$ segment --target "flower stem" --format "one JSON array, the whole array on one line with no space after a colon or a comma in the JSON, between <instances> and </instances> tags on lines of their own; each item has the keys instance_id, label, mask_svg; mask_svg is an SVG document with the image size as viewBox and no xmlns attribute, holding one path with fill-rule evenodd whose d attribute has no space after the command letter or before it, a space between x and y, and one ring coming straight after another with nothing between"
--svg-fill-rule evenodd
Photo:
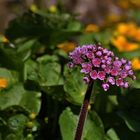
<instances>
[{"instance_id":1,"label":"flower stem","mask_svg":"<svg viewBox=\"0 0 140 140\"><path fill-rule=\"evenodd\" d=\"M87 115L89 102L90 102L90 98L92 90L93 84L93 80L91 80L89 84L88 85L88 86L84 99L82 107L80 112L79 121L77 127L75 136L75 140L81 140L83 130L85 119Z\"/></svg>"}]
</instances>

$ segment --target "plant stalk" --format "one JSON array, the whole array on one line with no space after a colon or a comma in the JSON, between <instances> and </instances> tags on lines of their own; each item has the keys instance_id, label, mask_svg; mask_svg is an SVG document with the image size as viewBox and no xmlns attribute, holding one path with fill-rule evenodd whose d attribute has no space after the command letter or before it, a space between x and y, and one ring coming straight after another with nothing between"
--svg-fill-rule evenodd
<instances>
[{"instance_id":1,"label":"plant stalk","mask_svg":"<svg viewBox=\"0 0 140 140\"><path fill-rule=\"evenodd\" d=\"M92 79L88 85L84 99L83 104L81 109L78 123L76 131L75 138L74 140L81 140L83 130L85 119L87 115L88 111L88 108L90 101L91 94L93 85L93 81Z\"/></svg>"}]
</instances>

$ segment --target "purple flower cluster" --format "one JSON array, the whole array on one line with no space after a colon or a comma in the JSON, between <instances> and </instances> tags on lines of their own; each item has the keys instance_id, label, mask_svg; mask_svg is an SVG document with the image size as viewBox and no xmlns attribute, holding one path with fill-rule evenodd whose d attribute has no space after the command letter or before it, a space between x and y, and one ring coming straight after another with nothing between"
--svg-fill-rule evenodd
<instances>
[{"instance_id":1,"label":"purple flower cluster","mask_svg":"<svg viewBox=\"0 0 140 140\"><path fill-rule=\"evenodd\" d=\"M104 48L99 44L95 45L96 44L90 45L83 45L81 48L80 46L76 48L73 52L70 52L69 56L71 60L68 64L69 68L72 68L76 66L80 66L81 68L81 73L84 73L84 77L83 79L87 84L91 81L89 80L94 80L98 79L102 81L102 88L106 91L109 89L110 85L114 85L126 88L129 86L128 81L126 81L126 78L129 77L135 80L136 77L135 76L133 71L131 67L131 62L125 59L124 58L120 59L114 55L114 53Z\"/></svg>"}]
</instances>

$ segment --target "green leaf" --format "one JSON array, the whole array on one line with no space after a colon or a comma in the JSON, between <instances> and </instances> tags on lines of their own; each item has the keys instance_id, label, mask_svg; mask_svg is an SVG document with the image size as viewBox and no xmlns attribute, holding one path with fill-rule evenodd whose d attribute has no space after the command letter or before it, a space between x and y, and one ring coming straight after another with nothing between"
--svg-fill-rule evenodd
<instances>
[{"instance_id":1,"label":"green leaf","mask_svg":"<svg viewBox=\"0 0 140 140\"><path fill-rule=\"evenodd\" d=\"M134 81L131 80L130 83L131 81L130 85L131 84L134 89L136 89L134 88L140 89L140 75L139 70L137 71L135 71L136 80Z\"/></svg>"},{"instance_id":2,"label":"green leaf","mask_svg":"<svg viewBox=\"0 0 140 140\"><path fill-rule=\"evenodd\" d=\"M24 79L27 80L26 87L27 87L33 90L33 87L30 88L28 85L32 86L35 85L37 86L35 87L39 87L40 86L44 88L48 86L48 87L52 86L61 85L63 84L63 77L61 75L61 68L60 64L56 62L59 59L54 55L52 56L46 55L37 59L37 64L35 61L29 60L25 62L24 75ZM40 88L36 88L38 89Z\"/></svg>"},{"instance_id":3,"label":"green leaf","mask_svg":"<svg viewBox=\"0 0 140 140\"><path fill-rule=\"evenodd\" d=\"M132 59L136 57L140 57L140 49L137 49L139 50L129 52L125 52L118 54L122 57L124 57L128 59Z\"/></svg>"},{"instance_id":4,"label":"green leaf","mask_svg":"<svg viewBox=\"0 0 140 140\"><path fill-rule=\"evenodd\" d=\"M28 119L25 115L21 114L16 114L18 115L13 116L8 119L8 126L10 130L14 132L23 131L23 130L26 126L26 124L28 120Z\"/></svg>"},{"instance_id":5,"label":"green leaf","mask_svg":"<svg viewBox=\"0 0 140 140\"><path fill-rule=\"evenodd\" d=\"M30 79L28 80L38 81L39 80L38 69L38 64L34 61L30 59L26 61L24 67L24 80Z\"/></svg>"},{"instance_id":6,"label":"green leaf","mask_svg":"<svg viewBox=\"0 0 140 140\"><path fill-rule=\"evenodd\" d=\"M7 122L5 126L0 126L2 140L12 140L10 139L15 140L23 140L24 135L24 131L26 127L27 122L29 121L27 117L28 116L26 116L22 114L18 114L14 115L10 117L7 119L6 118Z\"/></svg>"},{"instance_id":7,"label":"green leaf","mask_svg":"<svg viewBox=\"0 0 140 140\"><path fill-rule=\"evenodd\" d=\"M40 57L37 59L37 62L41 63L39 64L44 64L48 62L55 62L59 60L57 56L55 55L44 55Z\"/></svg>"},{"instance_id":8,"label":"green leaf","mask_svg":"<svg viewBox=\"0 0 140 140\"><path fill-rule=\"evenodd\" d=\"M0 46L0 60L1 60L0 64L4 67L15 70L20 70L22 73L23 66L23 62L21 58L20 57L19 55L18 57L16 50L12 48L8 48L5 46L7 48L1 48Z\"/></svg>"},{"instance_id":9,"label":"green leaf","mask_svg":"<svg viewBox=\"0 0 140 140\"><path fill-rule=\"evenodd\" d=\"M140 121L134 120L134 119L130 117L130 115L124 112L118 112L119 116L124 120L127 126L131 131L136 132L140 132Z\"/></svg>"},{"instance_id":10,"label":"green leaf","mask_svg":"<svg viewBox=\"0 0 140 140\"><path fill-rule=\"evenodd\" d=\"M109 140L120 140L118 136L113 128L109 129L107 132L107 136Z\"/></svg>"},{"instance_id":11,"label":"green leaf","mask_svg":"<svg viewBox=\"0 0 140 140\"><path fill-rule=\"evenodd\" d=\"M87 87L85 83L83 81L83 76L79 71L79 69L75 69L71 71L67 70L65 70L65 80L66 78L64 85L64 89L67 94L68 97L67 98L70 102L78 104L81 104L83 100L86 90L86 86Z\"/></svg>"},{"instance_id":12,"label":"green leaf","mask_svg":"<svg viewBox=\"0 0 140 140\"><path fill-rule=\"evenodd\" d=\"M44 87L47 86L53 86L63 84L63 79L61 75L61 65L56 61L58 61L58 57L55 55L45 55L37 59L38 63L39 63L38 72L39 78L39 82L40 86Z\"/></svg>"},{"instance_id":13,"label":"green leaf","mask_svg":"<svg viewBox=\"0 0 140 140\"><path fill-rule=\"evenodd\" d=\"M37 48L39 45L36 39L31 39L23 42L22 40L21 42L17 44L17 55L20 56L20 59L21 57L23 61L27 60L31 55Z\"/></svg>"},{"instance_id":14,"label":"green leaf","mask_svg":"<svg viewBox=\"0 0 140 140\"><path fill-rule=\"evenodd\" d=\"M18 140L19 138L19 136L16 135L12 133L10 134L8 134L5 139L6 140L13 140L11 139L15 140ZM22 137L20 137L20 138L21 138Z\"/></svg>"},{"instance_id":15,"label":"green leaf","mask_svg":"<svg viewBox=\"0 0 140 140\"><path fill-rule=\"evenodd\" d=\"M82 45L98 42L101 42L104 47L108 47L108 46L110 39L111 35L110 31L101 31L103 32L99 32L87 33L83 34L78 37L78 40L81 46Z\"/></svg>"},{"instance_id":16,"label":"green leaf","mask_svg":"<svg viewBox=\"0 0 140 140\"><path fill-rule=\"evenodd\" d=\"M35 43L36 43L36 39L33 39L26 41L19 44L18 44L17 48L18 47L17 51L18 53L27 51L28 50L32 49Z\"/></svg>"},{"instance_id":17,"label":"green leaf","mask_svg":"<svg viewBox=\"0 0 140 140\"><path fill-rule=\"evenodd\" d=\"M66 30L73 31L80 31L81 29L81 23L77 21L71 21L68 25L68 29Z\"/></svg>"},{"instance_id":18,"label":"green leaf","mask_svg":"<svg viewBox=\"0 0 140 140\"><path fill-rule=\"evenodd\" d=\"M83 137L83 139L88 140L94 140L92 139L96 140L100 140L104 138L104 130L103 125L101 120L97 114L96 112L92 111L90 112L89 113L87 119L87 121L84 128L85 134Z\"/></svg>"},{"instance_id":19,"label":"green leaf","mask_svg":"<svg viewBox=\"0 0 140 140\"><path fill-rule=\"evenodd\" d=\"M23 95L19 105L24 108L29 112L33 112L37 114L39 113L41 105L41 103L40 99L41 93L37 92L29 91L25 91L25 93Z\"/></svg>"},{"instance_id":20,"label":"green leaf","mask_svg":"<svg viewBox=\"0 0 140 140\"><path fill-rule=\"evenodd\" d=\"M89 44L94 42L94 38L93 34L84 34L78 37L78 42L81 44L79 45Z\"/></svg>"},{"instance_id":21,"label":"green leaf","mask_svg":"<svg viewBox=\"0 0 140 140\"><path fill-rule=\"evenodd\" d=\"M61 67L59 63L53 62L52 63L40 64L39 69L39 82L41 86L51 86L60 84L61 76Z\"/></svg>"},{"instance_id":22,"label":"green leaf","mask_svg":"<svg viewBox=\"0 0 140 140\"><path fill-rule=\"evenodd\" d=\"M100 119L96 113L94 112L90 112L88 115L84 128L83 133L82 140L102 140L104 137L105 136L104 133L103 125ZM73 114L74 113L72 113L70 108L66 108L62 113L60 116L59 121L60 128L62 137L63 140L70 140L74 139L76 127L78 119L78 116Z\"/></svg>"},{"instance_id":23,"label":"green leaf","mask_svg":"<svg viewBox=\"0 0 140 140\"><path fill-rule=\"evenodd\" d=\"M46 92L44 93L46 93L51 96L52 96L52 98L59 101L63 101L65 99L64 96L65 98L65 93L63 87L63 85L58 85L54 86L50 86L44 87L41 89Z\"/></svg>"},{"instance_id":24,"label":"green leaf","mask_svg":"<svg viewBox=\"0 0 140 140\"><path fill-rule=\"evenodd\" d=\"M26 91L21 84L18 84L14 86L14 87L7 91L2 91L4 92L0 93L0 110L3 110L9 107L17 105L23 108L27 111L29 112L33 112L38 113L40 109L40 103L41 105L40 101L39 96L40 98L40 92Z\"/></svg>"},{"instance_id":25,"label":"green leaf","mask_svg":"<svg viewBox=\"0 0 140 140\"><path fill-rule=\"evenodd\" d=\"M63 140L73 140L74 138L76 128L77 120L78 122L78 117L72 113L70 108L66 108L62 113L60 116L59 121L60 128L62 137Z\"/></svg>"}]
</instances>

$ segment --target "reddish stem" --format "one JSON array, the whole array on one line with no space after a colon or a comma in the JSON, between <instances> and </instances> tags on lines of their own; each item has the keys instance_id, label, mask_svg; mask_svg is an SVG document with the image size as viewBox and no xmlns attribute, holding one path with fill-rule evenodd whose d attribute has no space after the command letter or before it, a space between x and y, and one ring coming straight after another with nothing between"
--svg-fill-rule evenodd
<instances>
[{"instance_id":1,"label":"reddish stem","mask_svg":"<svg viewBox=\"0 0 140 140\"><path fill-rule=\"evenodd\" d=\"M80 112L79 121L77 127L75 136L75 140L81 140L83 130L85 119L87 115L89 102L90 102L90 98L92 90L93 85L93 81L91 81L88 85L88 86L85 96L82 107Z\"/></svg>"}]
</instances>

